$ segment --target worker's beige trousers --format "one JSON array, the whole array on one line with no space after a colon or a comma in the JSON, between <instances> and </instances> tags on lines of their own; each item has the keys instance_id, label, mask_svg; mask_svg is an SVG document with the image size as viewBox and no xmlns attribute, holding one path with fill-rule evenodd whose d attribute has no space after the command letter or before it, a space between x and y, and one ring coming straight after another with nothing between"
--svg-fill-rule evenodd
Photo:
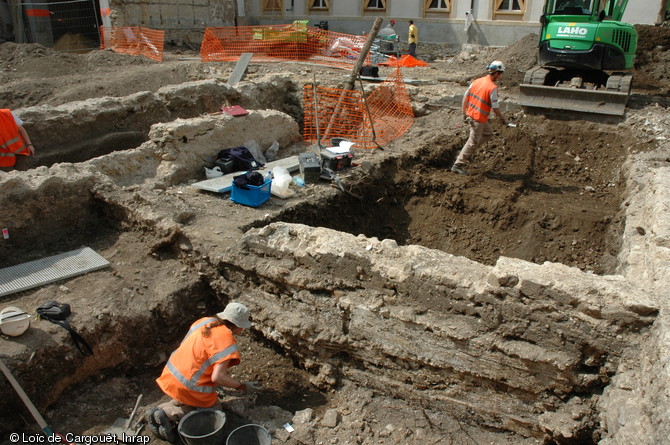
<instances>
[{"instance_id":1,"label":"worker's beige trousers","mask_svg":"<svg viewBox=\"0 0 670 445\"><path fill-rule=\"evenodd\" d=\"M469 117L466 119L470 126L469 138L463 147L454 164L466 164L470 161L475 151L486 139L490 138L493 134L488 122L480 123Z\"/></svg>"},{"instance_id":2,"label":"worker's beige trousers","mask_svg":"<svg viewBox=\"0 0 670 445\"><path fill-rule=\"evenodd\" d=\"M176 400L172 399L169 401L161 404L157 407L163 410L170 421L178 424L181 419L187 414L197 408L183 404ZM217 403L210 408L217 409L222 409L221 404Z\"/></svg>"}]
</instances>

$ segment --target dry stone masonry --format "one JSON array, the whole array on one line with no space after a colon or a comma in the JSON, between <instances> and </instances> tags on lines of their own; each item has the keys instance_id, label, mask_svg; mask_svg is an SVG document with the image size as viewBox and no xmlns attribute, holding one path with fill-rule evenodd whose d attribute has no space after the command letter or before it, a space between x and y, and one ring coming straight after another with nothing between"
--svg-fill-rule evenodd
<instances>
[{"instance_id":1,"label":"dry stone masonry","mask_svg":"<svg viewBox=\"0 0 670 445\"><path fill-rule=\"evenodd\" d=\"M241 256L234 258L237 269L234 282L239 284L239 274L246 276L246 295L266 336L282 345L308 367L320 369L321 384L334 384L338 378L350 379L388 393L433 404L451 403L473 411L491 426L542 437L542 428L554 428L561 411L567 402L578 397L588 420L592 415L593 403L614 374L626 345L638 343L654 321L659 311L652 299L619 276L598 277L558 264L537 265L504 257L492 268L458 257L417 246L398 247L393 240L380 241L302 225L277 223L247 232ZM585 417L561 416L560 429L578 432Z\"/></svg>"}]
</instances>

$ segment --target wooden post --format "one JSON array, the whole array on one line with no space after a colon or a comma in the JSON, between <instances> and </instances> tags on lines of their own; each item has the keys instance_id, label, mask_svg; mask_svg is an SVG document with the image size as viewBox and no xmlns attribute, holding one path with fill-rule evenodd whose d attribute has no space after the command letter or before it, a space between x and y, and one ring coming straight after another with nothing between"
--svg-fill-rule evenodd
<instances>
[{"instance_id":1,"label":"wooden post","mask_svg":"<svg viewBox=\"0 0 670 445\"><path fill-rule=\"evenodd\" d=\"M366 41L360 53L356 63L353 69L348 82L345 86L345 90L353 90L355 87L355 81L358 76L367 56L380 28L383 21L381 17L377 17L370 32L367 37Z\"/></svg>"},{"instance_id":2,"label":"wooden post","mask_svg":"<svg viewBox=\"0 0 670 445\"><path fill-rule=\"evenodd\" d=\"M324 134L324 138L328 138L331 132L335 119L339 115L343 101L347 92L355 89L355 81L360 72L361 68L366 60L367 56L381 26L383 20L381 17L377 17L366 40L347 82L341 95Z\"/></svg>"}]
</instances>

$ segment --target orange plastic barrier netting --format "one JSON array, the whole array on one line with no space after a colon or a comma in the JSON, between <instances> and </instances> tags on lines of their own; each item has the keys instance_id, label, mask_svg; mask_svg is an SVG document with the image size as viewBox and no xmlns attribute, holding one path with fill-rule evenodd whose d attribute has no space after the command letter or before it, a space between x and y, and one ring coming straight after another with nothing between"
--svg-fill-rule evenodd
<instances>
[{"instance_id":1,"label":"orange plastic barrier netting","mask_svg":"<svg viewBox=\"0 0 670 445\"><path fill-rule=\"evenodd\" d=\"M244 26L232 27L210 27L205 29L200 51L201 61L236 61L244 53L254 53L253 61L275 61L279 60L300 61L309 61L324 65L345 68L353 68L367 37L332 32L307 26L306 21L298 21L288 25Z\"/></svg>"},{"instance_id":2,"label":"orange plastic barrier netting","mask_svg":"<svg viewBox=\"0 0 670 445\"><path fill-rule=\"evenodd\" d=\"M152 60L163 61L164 37L164 31L155 30L136 26L134 27L113 27L111 28L101 27L101 42L100 49L110 49L118 53L133 55L143 55Z\"/></svg>"},{"instance_id":3,"label":"orange plastic barrier netting","mask_svg":"<svg viewBox=\"0 0 670 445\"><path fill-rule=\"evenodd\" d=\"M408 93L404 83L400 69L396 70L372 92L365 101L362 92L321 87L317 87L316 108L313 86L308 84L304 88L304 139L312 143L317 141L316 125L318 121L322 144L329 145L328 139L335 137L341 137L356 143L357 148L373 148L377 146L375 142L382 146L402 136L412 125L414 118ZM315 117L315 109L319 110Z\"/></svg>"},{"instance_id":4,"label":"orange plastic barrier netting","mask_svg":"<svg viewBox=\"0 0 670 445\"><path fill-rule=\"evenodd\" d=\"M427 62L417 59L410 55L405 54L398 59L391 55L387 61L378 63L378 65L382 66L397 67L428 67L429 65Z\"/></svg>"}]
</instances>

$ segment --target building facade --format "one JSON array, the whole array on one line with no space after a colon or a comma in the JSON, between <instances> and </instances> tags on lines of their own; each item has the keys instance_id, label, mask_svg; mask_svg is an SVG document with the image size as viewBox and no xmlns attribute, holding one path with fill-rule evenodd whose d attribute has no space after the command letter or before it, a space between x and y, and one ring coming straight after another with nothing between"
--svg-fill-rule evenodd
<instances>
[{"instance_id":1,"label":"building facade","mask_svg":"<svg viewBox=\"0 0 670 445\"><path fill-rule=\"evenodd\" d=\"M87 29L87 37L94 46L98 26L140 26L164 31L167 42L186 43L195 48L200 44L205 28L241 25L283 24L306 19L311 27L327 23L328 30L350 34L361 35L369 32L376 17L384 18L386 24L391 18L397 21L396 30L402 40L407 41L408 20L413 20L419 29L419 42L447 43L450 47L459 47L466 42L488 46L507 46L532 33L537 33L545 0L89 0L0 0L0 39L42 43L50 47L64 34L75 34ZM624 21L635 24L654 24L662 21L670 0L630 0ZM78 23L80 28L64 29L62 23Z\"/></svg>"},{"instance_id":2,"label":"building facade","mask_svg":"<svg viewBox=\"0 0 670 445\"><path fill-rule=\"evenodd\" d=\"M311 26L327 20L329 30L351 34L361 34L369 32L375 17L383 17L386 23L395 18L397 32L403 40L407 37L408 20L413 20L419 29L420 41L448 44L457 47L465 43L473 43L488 46L506 46L519 40L530 33L537 33L540 27L539 20L544 6L545 0L248 0L247 14L249 22L263 24L289 23L295 20L309 20ZM665 0L630 0L623 20L635 24L655 24L663 20L663 15Z\"/></svg>"}]
</instances>

